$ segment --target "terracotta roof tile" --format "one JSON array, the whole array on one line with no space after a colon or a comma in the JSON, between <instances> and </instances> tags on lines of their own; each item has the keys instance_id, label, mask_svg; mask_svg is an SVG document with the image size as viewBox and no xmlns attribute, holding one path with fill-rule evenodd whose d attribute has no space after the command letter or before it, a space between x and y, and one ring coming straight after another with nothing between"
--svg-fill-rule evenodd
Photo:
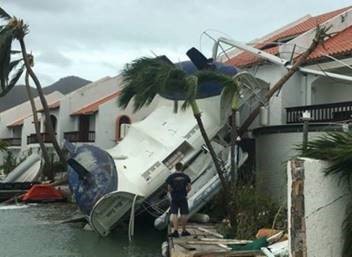
<instances>
[{"instance_id":1,"label":"terracotta roof tile","mask_svg":"<svg viewBox=\"0 0 352 257\"><path fill-rule=\"evenodd\" d=\"M351 8L352 6L344 8L309 18L293 26L274 35L267 39L263 42L256 44L255 47L260 49L273 42L283 39L301 34L317 26L318 25L323 23L341 13ZM263 60L250 53L246 52L242 52L232 58L228 61L226 63L239 67L245 67L261 61ZM278 53L278 47L277 46L273 47L269 47L268 49L264 49L264 51L277 55Z\"/></svg>"},{"instance_id":2,"label":"terracotta roof tile","mask_svg":"<svg viewBox=\"0 0 352 257\"><path fill-rule=\"evenodd\" d=\"M114 93L104 97L100 99L90 103L87 105L76 111L71 114L72 116L77 115L88 115L93 114L98 111L99 106L104 103L120 95L120 91L118 91Z\"/></svg>"},{"instance_id":3,"label":"terracotta roof tile","mask_svg":"<svg viewBox=\"0 0 352 257\"><path fill-rule=\"evenodd\" d=\"M267 40L266 41L270 42L285 38L292 36L301 34L317 26L318 25L323 23L341 13L351 8L352 6L351 6L333 11L309 18L296 25L285 30L273 36Z\"/></svg>"},{"instance_id":4,"label":"terracotta roof tile","mask_svg":"<svg viewBox=\"0 0 352 257\"><path fill-rule=\"evenodd\" d=\"M29 114L29 115L22 117L7 125L8 128L11 128L21 126L23 125L25 119L31 116L33 114Z\"/></svg>"},{"instance_id":5,"label":"terracotta roof tile","mask_svg":"<svg viewBox=\"0 0 352 257\"><path fill-rule=\"evenodd\" d=\"M55 101L51 103L48 104L48 107L50 110L59 108L60 106L60 100L56 100L58 101ZM39 111L38 109L38 112L43 112L44 109L42 107Z\"/></svg>"},{"instance_id":6,"label":"terracotta roof tile","mask_svg":"<svg viewBox=\"0 0 352 257\"><path fill-rule=\"evenodd\" d=\"M327 40L322 45L318 46L308 58L308 62L313 62L318 61L323 59L327 59L326 55L328 55L336 57L350 55L352 54L352 26L351 26Z\"/></svg>"}]
</instances>

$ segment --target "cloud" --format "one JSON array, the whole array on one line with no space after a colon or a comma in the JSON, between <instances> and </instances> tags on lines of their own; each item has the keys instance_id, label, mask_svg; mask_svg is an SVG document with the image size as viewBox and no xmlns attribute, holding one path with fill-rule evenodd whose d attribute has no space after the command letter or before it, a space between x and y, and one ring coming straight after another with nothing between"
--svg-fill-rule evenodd
<instances>
[{"instance_id":1,"label":"cloud","mask_svg":"<svg viewBox=\"0 0 352 257\"><path fill-rule=\"evenodd\" d=\"M61 53L56 51L43 51L45 52L41 52L36 59L38 60L36 61L47 63L47 64L56 65L61 67L65 67L69 66L72 62L71 60Z\"/></svg>"},{"instance_id":2,"label":"cloud","mask_svg":"<svg viewBox=\"0 0 352 257\"><path fill-rule=\"evenodd\" d=\"M24 0L26 1L20 0L3 0L4 3L8 5L16 6L20 9L25 9L26 11L41 12L47 12L51 13L54 12L56 13L69 10L72 10L72 8L77 8L79 7L78 2L69 0L50 1L46 0Z\"/></svg>"},{"instance_id":3,"label":"cloud","mask_svg":"<svg viewBox=\"0 0 352 257\"><path fill-rule=\"evenodd\" d=\"M350 5L350 0L337 0L333 1L315 0L300 2L293 0L283 0L279 2L275 0L260 1L256 0L239 1L227 0L151 0L147 1L137 0L120 1L102 0L62 0L58 1L48 0L4 0L2 6L13 15L23 18L30 27L30 32L26 37L27 48L37 57L37 69L44 74L48 74L56 80L65 75L77 75L92 80L109 75L115 75L128 62L135 58L145 55L152 55L151 50L159 54L167 54L174 61L186 59L185 52L192 46L199 47L201 42L203 52L209 56L211 51L212 41L204 37L200 41L200 36L203 31L210 28L227 34L234 39L245 42L264 35L309 13L314 15ZM216 37L223 34L212 31L211 34Z\"/></svg>"}]
</instances>

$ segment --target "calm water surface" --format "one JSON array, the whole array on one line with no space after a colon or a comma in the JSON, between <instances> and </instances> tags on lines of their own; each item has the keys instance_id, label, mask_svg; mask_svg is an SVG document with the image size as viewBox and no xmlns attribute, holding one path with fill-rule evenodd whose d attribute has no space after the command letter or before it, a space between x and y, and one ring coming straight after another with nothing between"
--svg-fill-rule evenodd
<instances>
[{"instance_id":1,"label":"calm water surface","mask_svg":"<svg viewBox=\"0 0 352 257\"><path fill-rule=\"evenodd\" d=\"M115 232L107 238L102 238L90 231L83 231L81 223L69 224L59 224L59 221L70 218L75 211L73 205L67 204L42 204L21 208L20 206L12 208L4 207L0 207L0 257L160 257L160 248L164 237L163 233L158 232L152 228L151 224L144 224L140 220L136 225L135 237L133 242L129 244L126 230Z\"/></svg>"}]
</instances>

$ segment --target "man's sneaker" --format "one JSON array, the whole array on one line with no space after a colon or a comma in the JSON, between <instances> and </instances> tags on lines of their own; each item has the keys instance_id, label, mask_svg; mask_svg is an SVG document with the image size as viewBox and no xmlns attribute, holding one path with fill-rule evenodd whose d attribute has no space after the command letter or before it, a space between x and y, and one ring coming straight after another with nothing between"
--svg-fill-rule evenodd
<instances>
[{"instance_id":1,"label":"man's sneaker","mask_svg":"<svg viewBox=\"0 0 352 257\"><path fill-rule=\"evenodd\" d=\"M170 234L171 237L178 238L179 236L179 234L177 230L174 231L174 232Z\"/></svg>"},{"instance_id":2,"label":"man's sneaker","mask_svg":"<svg viewBox=\"0 0 352 257\"><path fill-rule=\"evenodd\" d=\"M183 230L185 231L182 231L181 236L190 236L191 235L187 230Z\"/></svg>"}]
</instances>

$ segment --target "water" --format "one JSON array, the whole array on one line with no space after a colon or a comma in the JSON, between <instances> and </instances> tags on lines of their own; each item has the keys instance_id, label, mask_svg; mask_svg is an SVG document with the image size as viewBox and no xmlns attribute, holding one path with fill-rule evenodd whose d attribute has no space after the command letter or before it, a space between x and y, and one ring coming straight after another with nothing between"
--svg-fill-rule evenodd
<instances>
[{"instance_id":1,"label":"water","mask_svg":"<svg viewBox=\"0 0 352 257\"><path fill-rule=\"evenodd\" d=\"M129 244L126 230L116 231L106 238L102 238L90 231L84 231L82 228L82 223L66 224L59 224L59 221L70 218L75 211L73 205L67 204L37 204L37 205L10 207L0 207L0 257L159 257L161 244L164 238L164 234L157 231L152 228L151 224L145 224L138 222L136 226L134 241Z\"/></svg>"}]
</instances>

